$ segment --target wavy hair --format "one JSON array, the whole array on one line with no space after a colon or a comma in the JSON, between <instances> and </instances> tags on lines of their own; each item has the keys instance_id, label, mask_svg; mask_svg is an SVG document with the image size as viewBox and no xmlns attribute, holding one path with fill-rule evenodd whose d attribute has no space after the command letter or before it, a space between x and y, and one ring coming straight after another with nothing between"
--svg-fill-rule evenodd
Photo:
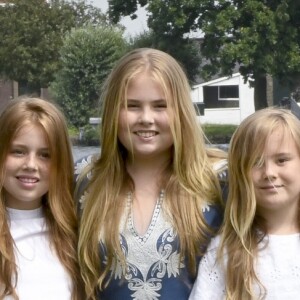
<instances>
[{"instance_id":1,"label":"wavy hair","mask_svg":"<svg viewBox=\"0 0 300 300\"><path fill-rule=\"evenodd\" d=\"M258 279L254 266L258 251L258 246L267 232L264 221L257 213L257 206L253 182L251 175L251 171L257 162L263 162L264 151L266 142L272 133L278 129L282 129L285 136L291 136L295 142L300 155L300 122L289 110L276 108L267 108L258 111L248 117L242 122L233 135L229 148L228 159L229 192L225 212L221 243L218 254L218 259L222 261L225 251L228 256L228 262L226 266L226 299L237 300L257 299L254 294L253 287L255 284L259 287L260 293L259 300L265 297L266 291L262 283Z\"/></svg>"},{"instance_id":2,"label":"wavy hair","mask_svg":"<svg viewBox=\"0 0 300 300\"><path fill-rule=\"evenodd\" d=\"M72 195L73 191L73 161L70 142L64 116L57 107L49 102L36 98L22 98L9 101L8 105L2 112L0 116L0 134L1 138L0 149L0 193L0 230L1 234L0 245L0 280L1 284L0 293L0 299L10 294L15 299L19 299L15 287L12 283L12 278L17 278L17 267L14 254L14 242L9 229L9 223L5 206L3 185L5 174L5 161L10 148L13 141L22 127L28 124L34 124L40 126L43 130L46 136L49 146L49 150L51 158L50 168L49 191L42 199L42 203L47 225L49 229L50 243L54 248L60 261L71 277L73 283L72 300L81 299L81 284L80 273L77 260L78 225L77 223L76 212Z\"/></svg>"},{"instance_id":3,"label":"wavy hair","mask_svg":"<svg viewBox=\"0 0 300 300\"><path fill-rule=\"evenodd\" d=\"M86 285L86 291L89 298L95 299L95 292L97 288L103 289L110 271L114 266L114 259L118 258L123 263L123 272L126 268L125 259L119 241L119 230L120 220L126 204L125 197L125 191L133 188L133 183L125 167L126 150L120 143L117 138L119 113L122 102L126 100L128 85L133 78L145 72L162 87L170 114L170 126L174 141L172 158L166 171L164 180L161 184L165 191L166 199L164 204L171 217L171 221L179 236L181 256L186 255L192 272L196 274L196 257L201 254L201 246L207 244L208 233L210 229L204 219L202 209L205 203L220 203L220 189L217 177L211 166L210 158L214 158L218 154L206 151L204 135L197 119L190 94L190 87L185 74L183 70L176 60L162 51L146 48L132 50L120 60L112 71L106 82L102 98L103 102L101 138L101 156L93 166L93 176L88 187L89 192L86 199L80 227L79 248L79 260L83 277ZM100 263L101 259L99 252L99 231L106 247L107 261L105 267Z\"/></svg>"}]
</instances>

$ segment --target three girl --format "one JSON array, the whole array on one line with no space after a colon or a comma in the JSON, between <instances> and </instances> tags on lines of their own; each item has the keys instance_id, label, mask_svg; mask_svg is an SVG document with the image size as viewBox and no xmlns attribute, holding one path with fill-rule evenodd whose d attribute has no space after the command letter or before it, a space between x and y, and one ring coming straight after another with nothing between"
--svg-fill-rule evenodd
<instances>
[{"instance_id":1,"label":"three girl","mask_svg":"<svg viewBox=\"0 0 300 300\"><path fill-rule=\"evenodd\" d=\"M77 262L77 219L72 197L73 191L73 165L72 154L66 124L62 114L52 103L34 98L26 98L18 100L11 100L0 116L0 164L1 168L0 175L0 293L0 299L41 300L54 300L81 299L82 289L79 268Z\"/></svg>"},{"instance_id":2,"label":"three girl","mask_svg":"<svg viewBox=\"0 0 300 300\"><path fill-rule=\"evenodd\" d=\"M224 217L224 226L220 235L213 239L206 254L201 260L197 280L194 286L190 299L230 299L235 300L246 299L300 299L300 208L299 204L300 196L300 121L289 111L284 109L268 108L256 112L244 120L233 135L229 150L229 194Z\"/></svg>"}]
</instances>

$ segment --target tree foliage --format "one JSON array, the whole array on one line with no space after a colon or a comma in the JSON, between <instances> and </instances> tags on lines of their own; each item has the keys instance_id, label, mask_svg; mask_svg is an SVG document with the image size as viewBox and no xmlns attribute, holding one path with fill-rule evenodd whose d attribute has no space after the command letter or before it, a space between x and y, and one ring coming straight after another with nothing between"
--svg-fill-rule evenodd
<instances>
[{"instance_id":1,"label":"tree foliage","mask_svg":"<svg viewBox=\"0 0 300 300\"><path fill-rule=\"evenodd\" d=\"M77 127L80 127L88 124L89 117L99 116L96 111L99 107L99 98L102 84L115 63L124 53L127 49L127 45L122 36L122 32L119 28L106 26L96 26L88 25L81 28L72 30L66 37L60 52L60 58L61 68L57 74L55 79L50 88L51 93L63 109L69 123Z\"/></svg>"},{"instance_id":2,"label":"tree foliage","mask_svg":"<svg viewBox=\"0 0 300 300\"><path fill-rule=\"evenodd\" d=\"M167 15L164 10L168 8L163 3L165 2L163 1L131 0L127 1L113 0L109 2L109 16L112 22L115 23L119 22L121 16L129 15L133 19L137 17L135 13L139 5L145 6L144 5L148 4L148 11L149 13L148 24L150 28L150 32L145 32L134 38L133 39L133 47L145 46L159 49L168 53L178 60L185 70L190 82L194 82L199 74L199 69L201 62L201 55L199 51L199 45L193 41L183 37L183 34L176 34L174 31L171 35L169 31L163 29L168 22ZM153 18L152 15L157 15L159 18ZM154 22L156 19L157 23Z\"/></svg>"},{"instance_id":3,"label":"tree foliage","mask_svg":"<svg viewBox=\"0 0 300 300\"><path fill-rule=\"evenodd\" d=\"M55 73L59 67L59 50L62 45L64 34L73 28L81 26L88 21L97 24L105 22L105 17L101 12L101 10L87 4L83 1L75 2L76 1L69 2L62 0L53 0L49 1L41 0L11 0L9 4L0 7L0 77L26 83L37 90L41 87L47 87L52 80Z\"/></svg>"},{"instance_id":4,"label":"tree foliage","mask_svg":"<svg viewBox=\"0 0 300 300\"><path fill-rule=\"evenodd\" d=\"M201 61L201 56L199 50L199 44L196 42L188 39L180 38L175 38L171 36L166 35L162 36L156 34L154 31L150 30L151 31L146 31L135 37L131 39L131 48L149 47L159 49L168 53L178 60L178 61L182 66L191 82L194 82L199 74L199 68Z\"/></svg>"},{"instance_id":5,"label":"tree foliage","mask_svg":"<svg viewBox=\"0 0 300 300\"><path fill-rule=\"evenodd\" d=\"M272 75L282 81L287 81L292 79L296 73L299 73L300 57L300 2L293 0L203 0L135 0L127 1L125 8L120 0L109 0L109 7L110 18L117 22L122 15L129 15L134 16L138 4L142 6L146 5L149 13L148 25L154 32L175 37L179 37L191 31L200 30L204 35L202 47L202 54L210 63L203 68L203 76L208 78L217 73L229 76L237 65L245 80L252 79L257 87L261 85L261 80L268 74ZM256 99L256 109L265 106L264 99Z\"/></svg>"}]
</instances>

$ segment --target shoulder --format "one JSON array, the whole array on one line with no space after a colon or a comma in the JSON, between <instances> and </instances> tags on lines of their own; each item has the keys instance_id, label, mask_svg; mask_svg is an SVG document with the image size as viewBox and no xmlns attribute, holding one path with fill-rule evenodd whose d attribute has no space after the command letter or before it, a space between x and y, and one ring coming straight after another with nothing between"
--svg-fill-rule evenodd
<instances>
[{"instance_id":1,"label":"shoulder","mask_svg":"<svg viewBox=\"0 0 300 300\"><path fill-rule=\"evenodd\" d=\"M227 198L228 194L228 160L226 159L221 159L213 164L213 169L217 174L218 179L220 184L222 196L222 199L223 203L226 203Z\"/></svg>"},{"instance_id":2,"label":"shoulder","mask_svg":"<svg viewBox=\"0 0 300 300\"><path fill-rule=\"evenodd\" d=\"M214 171L217 173L219 180L227 180L228 176L228 160L226 159L221 159L215 162L214 162L212 166Z\"/></svg>"},{"instance_id":3,"label":"shoulder","mask_svg":"<svg viewBox=\"0 0 300 300\"><path fill-rule=\"evenodd\" d=\"M200 262L200 267L199 265L200 270L207 270L203 272L207 272L218 278L217 272L220 276L224 274L220 274L225 270L221 270L223 269L223 261L221 265L217 258L221 240L220 235L217 235L211 239L205 253Z\"/></svg>"},{"instance_id":4,"label":"shoulder","mask_svg":"<svg viewBox=\"0 0 300 300\"><path fill-rule=\"evenodd\" d=\"M208 248L201 260L198 271L197 278L193 287L189 300L210 299L225 299L225 292L224 288L225 284L225 277L224 268L218 263L217 258L217 254L218 248L220 241L220 236L216 236L216 237L212 239Z\"/></svg>"},{"instance_id":5,"label":"shoulder","mask_svg":"<svg viewBox=\"0 0 300 300\"><path fill-rule=\"evenodd\" d=\"M219 229L220 225L221 226L223 219L223 209L221 206L215 205L206 204L202 209L205 221L206 221L207 225L215 230Z\"/></svg>"},{"instance_id":6,"label":"shoulder","mask_svg":"<svg viewBox=\"0 0 300 300\"><path fill-rule=\"evenodd\" d=\"M85 156L76 161L75 160L74 169L75 181L78 182L82 175L86 172L85 176L89 179L90 179L92 174L91 172L92 166L97 158L98 158L98 155L92 154L91 155Z\"/></svg>"},{"instance_id":7,"label":"shoulder","mask_svg":"<svg viewBox=\"0 0 300 300\"><path fill-rule=\"evenodd\" d=\"M85 199L88 193L88 185L92 177L93 171L93 167L95 162L98 158L98 155L92 154L79 159L75 163L74 167L75 173L74 171L75 185L75 199L78 205L79 210L82 210Z\"/></svg>"},{"instance_id":8,"label":"shoulder","mask_svg":"<svg viewBox=\"0 0 300 300\"><path fill-rule=\"evenodd\" d=\"M209 245L207 249L207 251L216 251L219 246L221 241L221 237L219 233L218 235L212 238Z\"/></svg>"}]
</instances>

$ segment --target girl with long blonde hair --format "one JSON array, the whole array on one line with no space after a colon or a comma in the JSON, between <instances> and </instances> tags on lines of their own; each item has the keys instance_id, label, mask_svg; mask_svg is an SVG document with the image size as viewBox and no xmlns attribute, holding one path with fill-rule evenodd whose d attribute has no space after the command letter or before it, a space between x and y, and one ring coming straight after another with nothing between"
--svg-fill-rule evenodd
<instances>
[{"instance_id":1,"label":"girl with long blonde hair","mask_svg":"<svg viewBox=\"0 0 300 300\"><path fill-rule=\"evenodd\" d=\"M73 188L73 161L70 142L66 125L63 115L57 107L46 101L35 98L24 98L10 101L0 114L0 228L1 235L0 242L0 299L29 300L79 300L83 294L77 258L78 227L74 202L72 198Z\"/></svg>"},{"instance_id":2,"label":"girl with long blonde hair","mask_svg":"<svg viewBox=\"0 0 300 300\"><path fill-rule=\"evenodd\" d=\"M206 254L201 260L197 279L190 297L191 300L226 299L236 300L269 299L300 299L300 216L299 212L300 190L300 121L289 110L276 108L266 108L255 113L244 120L233 135L229 150L228 159L229 193L225 211L224 224L220 235L213 239Z\"/></svg>"},{"instance_id":3,"label":"girl with long blonde hair","mask_svg":"<svg viewBox=\"0 0 300 300\"><path fill-rule=\"evenodd\" d=\"M76 172L81 174L78 178L78 197L83 209L80 228L79 249L79 259L88 299L188 299L196 274L197 264L207 245L210 237L221 221L220 186L214 164L223 161L224 155L221 151L206 149L204 135L198 122L190 94L190 87L184 72L176 60L164 52L153 49L137 49L128 53L120 60L112 71L106 83L103 94L103 109L101 127L101 155L93 159L85 159L78 163Z\"/></svg>"}]
</instances>

